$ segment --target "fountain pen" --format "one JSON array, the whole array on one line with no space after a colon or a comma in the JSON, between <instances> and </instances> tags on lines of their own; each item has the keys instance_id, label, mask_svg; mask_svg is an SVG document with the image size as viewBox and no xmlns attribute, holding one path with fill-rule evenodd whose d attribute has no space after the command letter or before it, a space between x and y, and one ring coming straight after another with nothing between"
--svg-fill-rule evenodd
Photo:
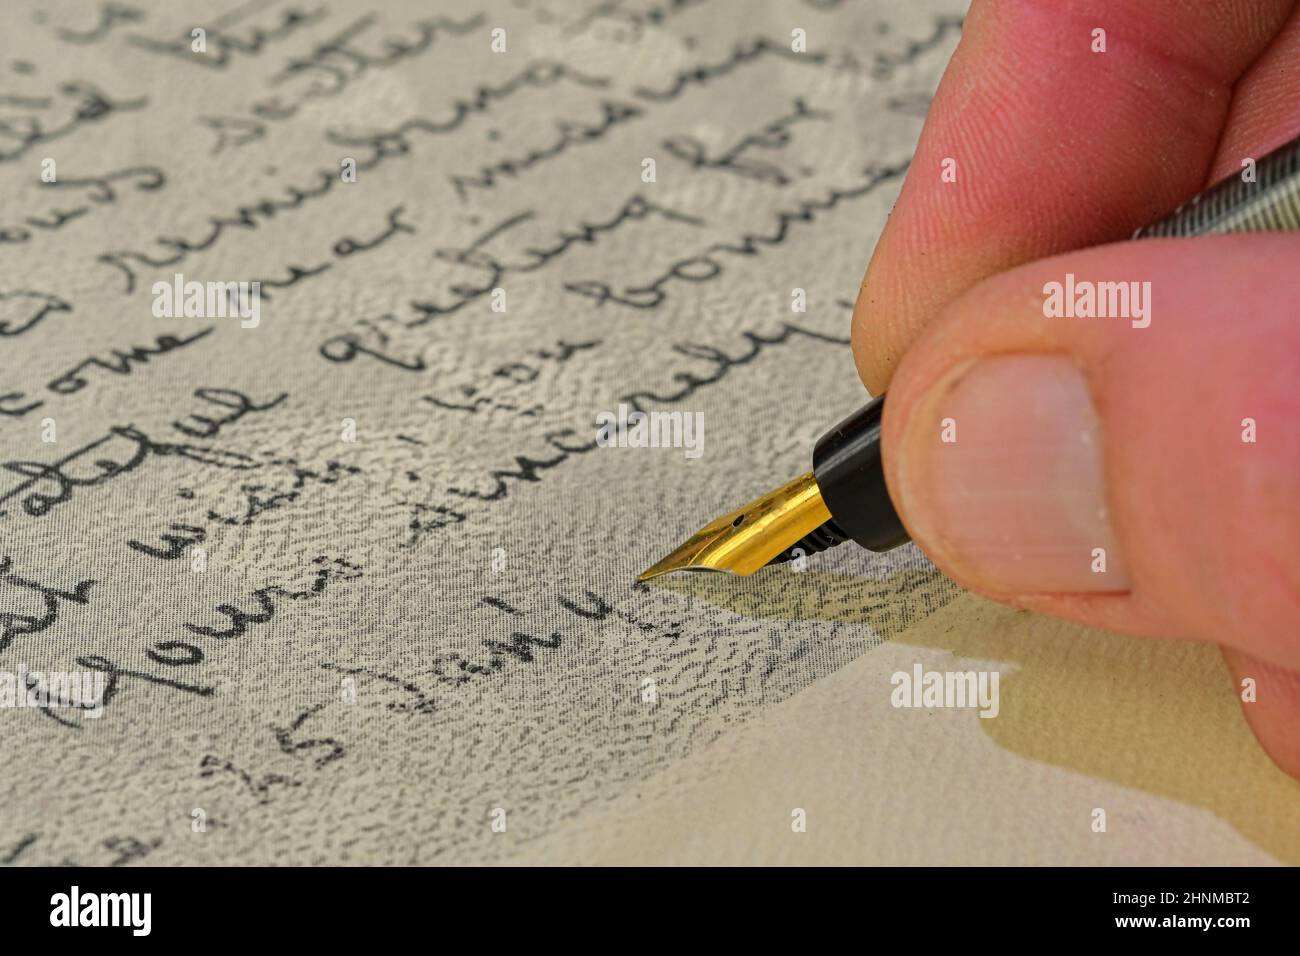
<instances>
[{"instance_id":1,"label":"fountain pen","mask_svg":"<svg viewBox=\"0 0 1300 956\"><path fill-rule=\"evenodd\" d=\"M748 575L766 566L817 553L849 540L875 552L888 551L910 540L887 489L881 458L881 427L885 398L882 394L824 434L814 446L811 471L706 525L690 539L639 575L638 582L680 570L709 570ZM1248 172L1229 177L1185 203L1167 217L1134 233L1133 239L1257 231L1300 230L1300 141L1298 137L1253 164L1244 162Z\"/></svg>"}]
</instances>

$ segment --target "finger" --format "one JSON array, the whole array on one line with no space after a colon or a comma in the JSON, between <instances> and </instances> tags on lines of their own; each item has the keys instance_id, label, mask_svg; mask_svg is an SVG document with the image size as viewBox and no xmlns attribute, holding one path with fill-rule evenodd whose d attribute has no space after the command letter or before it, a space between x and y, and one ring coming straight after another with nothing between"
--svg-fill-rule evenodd
<instances>
[{"instance_id":1,"label":"finger","mask_svg":"<svg viewBox=\"0 0 1300 956\"><path fill-rule=\"evenodd\" d=\"M1300 669L1300 511L1295 500L1300 478L1300 393L1300 327L1293 318L1300 299L1300 234L1278 233L1113 244L1033 263L985 281L958 300L915 342L896 373L885 415L883 448L889 488L913 537L940 567L976 591L1098 626L1133 633L1192 637L1227 644L1284 667ZM1073 283L1076 293L1092 284L1133 280L1127 318L1044 317L1049 283ZM1110 301L1105 312L1124 311L1122 302Z\"/></svg>"},{"instance_id":2,"label":"finger","mask_svg":"<svg viewBox=\"0 0 1300 956\"><path fill-rule=\"evenodd\" d=\"M1185 0L1048 2L975 0L967 17L961 42L938 89L900 196L872 257L854 313L853 346L861 376L873 395L884 390L905 347L946 302L990 274L1046 255L1127 237L1203 187L1222 131L1234 83L1265 48L1292 8L1292 0L1189 2ZM1105 29L1105 52L1093 52L1095 29Z\"/></svg>"},{"instance_id":3,"label":"finger","mask_svg":"<svg viewBox=\"0 0 1300 956\"><path fill-rule=\"evenodd\" d=\"M1296 9L1265 51L1238 82L1233 92L1227 123L1207 182L1212 183L1228 176L1240 173L1245 159L1258 159L1293 138L1300 130L1300 70L1295 69L1300 56L1300 9Z\"/></svg>"},{"instance_id":4,"label":"finger","mask_svg":"<svg viewBox=\"0 0 1300 956\"><path fill-rule=\"evenodd\" d=\"M1225 657L1234 677L1247 721L1266 752L1284 771L1300 778L1300 672L1282 669L1239 652L1226 650Z\"/></svg>"},{"instance_id":5,"label":"finger","mask_svg":"<svg viewBox=\"0 0 1300 956\"><path fill-rule=\"evenodd\" d=\"M1291 139L1300 128L1300 72L1293 66L1300 58L1300 10L1294 13L1266 51L1235 86L1228 122L1209 179L1213 181L1239 173L1245 161L1259 158ZM1242 653L1225 649L1225 658L1233 674L1245 717L1263 748L1281 769L1300 778L1300 672L1278 668Z\"/></svg>"}]
</instances>

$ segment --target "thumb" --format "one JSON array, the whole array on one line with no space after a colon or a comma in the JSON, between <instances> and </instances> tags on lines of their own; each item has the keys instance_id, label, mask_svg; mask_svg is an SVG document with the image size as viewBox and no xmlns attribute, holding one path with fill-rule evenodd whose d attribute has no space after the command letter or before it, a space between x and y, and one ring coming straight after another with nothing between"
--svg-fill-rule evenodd
<instances>
[{"instance_id":1,"label":"thumb","mask_svg":"<svg viewBox=\"0 0 1300 956\"><path fill-rule=\"evenodd\" d=\"M1294 317L1300 298L1300 235L1263 234L1122 243L1042 260L993 277L953 302L908 350L892 382L884 420L884 461L891 494L915 542L947 573L975 591L1025 607L1122 632L1195 638L1224 644L1280 667L1300 671L1300 391L1300 328Z\"/></svg>"}]
</instances>

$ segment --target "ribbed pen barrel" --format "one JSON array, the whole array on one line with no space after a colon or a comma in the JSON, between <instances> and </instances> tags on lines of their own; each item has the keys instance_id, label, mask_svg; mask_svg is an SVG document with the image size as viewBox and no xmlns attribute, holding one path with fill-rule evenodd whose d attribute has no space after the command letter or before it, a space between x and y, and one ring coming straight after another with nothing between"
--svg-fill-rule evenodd
<instances>
[{"instance_id":1,"label":"ribbed pen barrel","mask_svg":"<svg viewBox=\"0 0 1300 956\"><path fill-rule=\"evenodd\" d=\"M1181 206L1165 219L1137 231L1132 238L1177 237L1223 233L1296 230L1300 228L1300 139L1283 146L1256 162L1253 168L1245 165L1241 172L1227 178Z\"/></svg>"}]
</instances>

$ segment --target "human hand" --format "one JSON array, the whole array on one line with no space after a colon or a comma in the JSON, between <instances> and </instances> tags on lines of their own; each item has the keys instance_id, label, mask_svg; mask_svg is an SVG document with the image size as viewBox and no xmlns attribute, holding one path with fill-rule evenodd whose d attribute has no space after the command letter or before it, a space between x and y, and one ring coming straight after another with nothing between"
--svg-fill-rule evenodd
<instances>
[{"instance_id":1,"label":"human hand","mask_svg":"<svg viewBox=\"0 0 1300 956\"><path fill-rule=\"evenodd\" d=\"M961 41L933 102L907 181L873 255L854 313L853 346L861 377L874 395L888 389L883 448L890 490L914 539L941 568L970 589L1016 605L1124 633L1217 641L1237 679L1254 678L1256 699L1244 708L1256 735L1279 766L1300 777L1300 283L1300 233L1249 234L1092 246L1121 239L1300 132L1300 12L1292 0L1111 0L973 0ZM1046 317L1044 289L1080 281L1138 283L1146 317ZM1105 31L1105 52L1095 52L1097 28Z\"/></svg>"}]
</instances>

